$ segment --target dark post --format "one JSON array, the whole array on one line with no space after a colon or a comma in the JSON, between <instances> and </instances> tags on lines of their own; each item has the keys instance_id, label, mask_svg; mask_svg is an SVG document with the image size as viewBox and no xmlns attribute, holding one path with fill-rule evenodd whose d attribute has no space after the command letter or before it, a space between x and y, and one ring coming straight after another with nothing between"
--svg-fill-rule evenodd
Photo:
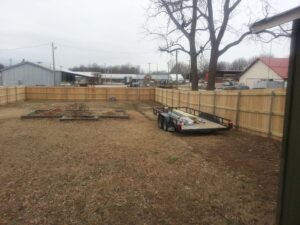
<instances>
[{"instance_id":1,"label":"dark post","mask_svg":"<svg viewBox=\"0 0 300 225\"><path fill-rule=\"evenodd\" d=\"M281 163L281 171L278 208L278 223L281 225L300 225L300 115L300 75L300 19L296 19L293 24L293 31L292 36L290 58L289 71L287 95L285 118L285 123L283 141L283 147Z\"/></svg>"}]
</instances>

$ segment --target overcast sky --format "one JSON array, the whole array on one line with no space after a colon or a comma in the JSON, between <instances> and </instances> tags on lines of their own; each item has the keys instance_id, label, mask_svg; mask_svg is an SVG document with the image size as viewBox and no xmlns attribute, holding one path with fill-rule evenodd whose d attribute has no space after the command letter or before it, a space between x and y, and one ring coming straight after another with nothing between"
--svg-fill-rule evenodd
<instances>
[{"instance_id":1,"label":"overcast sky","mask_svg":"<svg viewBox=\"0 0 300 225\"><path fill-rule=\"evenodd\" d=\"M141 66L145 70L150 62L152 70L167 68L167 61L171 58L168 54L157 52L159 42L153 38L145 37L143 26L146 20L146 10L149 0L116 0L112 1L102 0L0 0L0 6L1 10L0 17L0 63L8 64L11 58L13 63L17 63L24 59L35 62L40 61L50 65L52 60L50 44L53 40L57 48L55 52L56 58L56 64L66 67L71 67L76 65L96 63L102 65L111 65L128 63ZM239 57L248 58L255 55L271 53L279 57L286 57L289 52L289 40L276 41L271 44L263 44L247 41L229 51L221 59L231 61ZM279 12L286 10L299 5L299 0L272 0L272 5ZM188 58L183 53L178 56L180 61L188 62ZM24 49L12 50L12 49L25 47Z\"/></svg>"}]
</instances>

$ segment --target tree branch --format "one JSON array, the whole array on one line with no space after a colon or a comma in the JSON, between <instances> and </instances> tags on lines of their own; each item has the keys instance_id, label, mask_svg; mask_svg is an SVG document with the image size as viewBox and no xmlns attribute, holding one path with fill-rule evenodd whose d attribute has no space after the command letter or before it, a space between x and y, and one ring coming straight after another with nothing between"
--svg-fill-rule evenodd
<instances>
[{"instance_id":1,"label":"tree branch","mask_svg":"<svg viewBox=\"0 0 300 225\"><path fill-rule=\"evenodd\" d=\"M220 56L225 53L228 49L238 44L246 37L251 34L251 31L247 31L249 32L246 32L240 36L237 40L232 42L227 45L221 50L219 52L219 56Z\"/></svg>"},{"instance_id":2,"label":"tree branch","mask_svg":"<svg viewBox=\"0 0 300 225\"><path fill-rule=\"evenodd\" d=\"M162 3L164 8L166 9L167 13L172 21L174 23L178 30L179 29L187 38L189 37L189 33L183 28L179 22L175 17L173 14L173 13L169 7L169 6L165 0L161 0Z\"/></svg>"}]
</instances>

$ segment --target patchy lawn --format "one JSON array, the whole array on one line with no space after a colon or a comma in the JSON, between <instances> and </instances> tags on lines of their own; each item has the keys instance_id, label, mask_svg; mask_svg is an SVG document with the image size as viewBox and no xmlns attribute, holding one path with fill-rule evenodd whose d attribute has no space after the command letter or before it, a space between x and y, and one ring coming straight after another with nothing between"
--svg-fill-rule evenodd
<instances>
[{"instance_id":1,"label":"patchy lawn","mask_svg":"<svg viewBox=\"0 0 300 225\"><path fill-rule=\"evenodd\" d=\"M172 224L216 225L220 224L275 224L277 181L279 165L280 142L236 131L232 131L209 135L183 135L165 132L156 128L156 122L151 110L151 104L115 103L85 103L89 108L98 110L107 109L126 109L130 117L130 120L106 119L94 122L89 121L61 122L56 119L21 120L19 117L36 109L45 109L56 107L66 107L73 103L26 102L0 107L0 224L139 224L143 225Z\"/></svg>"}]
</instances>

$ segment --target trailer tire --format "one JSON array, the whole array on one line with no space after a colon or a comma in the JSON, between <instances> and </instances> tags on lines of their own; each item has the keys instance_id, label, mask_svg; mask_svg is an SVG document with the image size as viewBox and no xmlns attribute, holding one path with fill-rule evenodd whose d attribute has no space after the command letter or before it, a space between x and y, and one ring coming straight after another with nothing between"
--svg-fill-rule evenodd
<instances>
[{"instance_id":1,"label":"trailer tire","mask_svg":"<svg viewBox=\"0 0 300 225\"><path fill-rule=\"evenodd\" d=\"M166 119L163 119L163 129L166 131L168 131L168 123Z\"/></svg>"}]
</instances>

